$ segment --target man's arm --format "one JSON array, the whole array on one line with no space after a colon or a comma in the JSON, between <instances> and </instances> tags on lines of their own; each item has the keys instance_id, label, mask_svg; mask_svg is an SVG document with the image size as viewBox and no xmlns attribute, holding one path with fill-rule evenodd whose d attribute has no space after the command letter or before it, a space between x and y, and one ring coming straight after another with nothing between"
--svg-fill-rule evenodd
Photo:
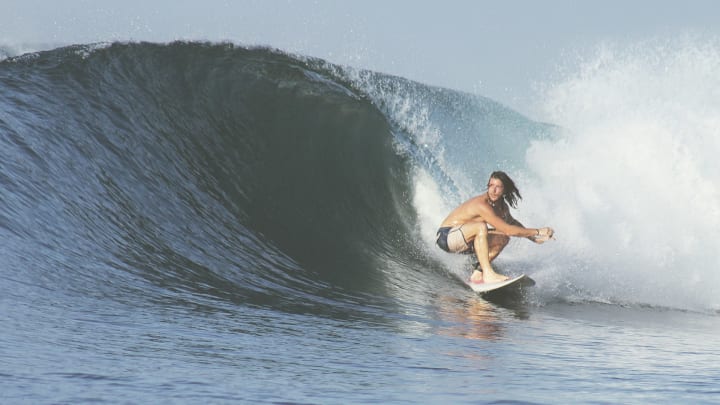
<instances>
[{"instance_id":1,"label":"man's arm","mask_svg":"<svg viewBox=\"0 0 720 405\"><path fill-rule=\"evenodd\" d=\"M526 228L511 216L508 213L508 218L512 223L505 222L503 219L496 215L493 209L488 205L481 204L479 208L484 219L497 230L509 236L522 237L530 238L539 235L539 230L532 228Z\"/></svg>"},{"instance_id":2,"label":"man's arm","mask_svg":"<svg viewBox=\"0 0 720 405\"><path fill-rule=\"evenodd\" d=\"M525 226L512 216L508 210L506 217L508 224L525 228ZM537 236L538 235L533 235L526 238L534 242L536 242L535 236Z\"/></svg>"},{"instance_id":3,"label":"man's arm","mask_svg":"<svg viewBox=\"0 0 720 405\"><path fill-rule=\"evenodd\" d=\"M554 231L550 228L542 228L537 230L537 234L526 238L536 243L541 244L552 238ZM512 217L508 208L506 212L505 217L510 225L518 226L524 228L526 228L518 220Z\"/></svg>"}]
</instances>

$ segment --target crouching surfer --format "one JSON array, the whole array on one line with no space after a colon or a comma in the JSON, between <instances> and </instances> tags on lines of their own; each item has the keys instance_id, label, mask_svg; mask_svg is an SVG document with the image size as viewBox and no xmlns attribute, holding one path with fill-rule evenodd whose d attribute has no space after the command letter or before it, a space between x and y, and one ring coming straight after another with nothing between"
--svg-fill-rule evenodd
<instances>
[{"instance_id":1,"label":"crouching surfer","mask_svg":"<svg viewBox=\"0 0 720 405\"><path fill-rule=\"evenodd\" d=\"M442 223L437 233L437 246L450 253L475 253L480 267L475 269L470 278L470 283L492 283L507 280L508 277L495 272L490 263L495 259L509 242L510 237L525 237L539 244L543 243L553 237L554 231L551 227L538 228L526 228L510 214L509 207L516 208L517 201L522 198L512 179L501 170L492 173L489 179L487 192L466 201L452 211Z\"/></svg>"}]
</instances>

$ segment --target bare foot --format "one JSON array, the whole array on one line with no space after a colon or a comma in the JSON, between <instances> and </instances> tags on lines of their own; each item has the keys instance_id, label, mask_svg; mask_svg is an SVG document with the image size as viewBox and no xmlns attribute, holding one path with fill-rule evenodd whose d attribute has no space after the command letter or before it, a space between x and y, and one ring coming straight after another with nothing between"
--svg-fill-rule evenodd
<instances>
[{"instance_id":1,"label":"bare foot","mask_svg":"<svg viewBox=\"0 0 720 405\"><path fill-rule=\"evenodd\" d=\"M483 273L481 272L482 271L474 270L470 278L470 282L476 284L484 283L483 282Z\"/></svg>"},{"instance_id":2,"label":"bare foot","mask_svg":"<svg viewBox=\"0 0 720 405\"><path fill-rule=\"evenodd\" d=\"M486 271L484 275L484 281L487 283L495 283L504 281L509 279L509 277L496 273L493 271Z\"/></svg>"}]
</instances>

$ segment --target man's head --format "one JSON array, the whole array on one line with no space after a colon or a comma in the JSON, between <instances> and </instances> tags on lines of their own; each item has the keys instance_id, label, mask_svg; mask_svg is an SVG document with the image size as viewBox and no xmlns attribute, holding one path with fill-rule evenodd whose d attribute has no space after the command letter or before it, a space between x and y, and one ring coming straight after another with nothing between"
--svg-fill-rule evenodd
<instances>
[{"instance_id":1,"label":"man's head","mask_svg":"<svg viewBox=\"0 0 720 405\"><path fill-rule=\"evenodd\" d=\"M505 173L501 171L496 171L491 174L488 183L488 195L493 202L503 197L507 204L516 209L518 199L522 199L519 191L510 177Z\"/></svg>"}]
</instances>

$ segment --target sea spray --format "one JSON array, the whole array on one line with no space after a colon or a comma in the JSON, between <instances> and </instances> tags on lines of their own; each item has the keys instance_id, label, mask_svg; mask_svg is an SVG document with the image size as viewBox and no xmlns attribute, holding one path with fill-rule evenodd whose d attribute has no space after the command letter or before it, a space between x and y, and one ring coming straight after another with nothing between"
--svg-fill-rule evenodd
<instances>
[{"instance_id":1,"label":"sea spray","mask_svg":"<svg viewBox=\"0 0 720 405\"><path fill-rule=\"evenodd\" d=\"M716 254L720 236L720 166L716 161L720 146L720 42L679 40L675 42L648 42L626 47L604 45L590 58L581 62L577 71L548 86L541 98L543 118L564 127L564 135L553 140L535 141L526 154L530 181L525 194L532 207L532 218L555 226L559 240L552 244L550 251L525 251L546 268L537 277L548 276L558 284L563 280L574 287L580 298L701 310L720 309L720 260Z\"/></svg>"}]
</instances>

